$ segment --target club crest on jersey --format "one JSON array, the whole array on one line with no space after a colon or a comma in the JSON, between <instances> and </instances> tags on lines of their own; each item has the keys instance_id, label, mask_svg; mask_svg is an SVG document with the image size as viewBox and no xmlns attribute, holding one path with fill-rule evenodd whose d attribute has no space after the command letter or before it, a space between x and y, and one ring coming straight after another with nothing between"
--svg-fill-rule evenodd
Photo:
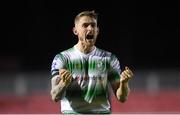
<instances>
[{"instance_id":1,"label":"club crest on jersey","mask_svg":"<svg viewBox=\"0 0 180 115\"><path fill-rule=\"evenodd\" d=\"M81 64L80 63L76 63L74 66L74 68L79 69L81 68Z\"/></svg>"},{"instance_id":2,"label":"club crest on jersey","mask_svg":"<svg viewBox=\"0 0 180 115\"><path fill-rule=\"evenodd\" d=\"M96 69L101 70L103 70L103 62L102 61L98 61L96 65Z\"/></svg>"}]
</instances>

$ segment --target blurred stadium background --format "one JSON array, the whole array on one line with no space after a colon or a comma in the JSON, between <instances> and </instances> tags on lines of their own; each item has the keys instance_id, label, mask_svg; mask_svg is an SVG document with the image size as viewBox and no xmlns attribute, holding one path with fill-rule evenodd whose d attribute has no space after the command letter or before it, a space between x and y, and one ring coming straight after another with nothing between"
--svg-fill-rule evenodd
<instances>
[{"instance_id":1,"label":"blurred stadium background","mask_svg":"<svg viewBox=\"0 0 180 115\"><path fill-rule=\"evenodd\" d=\"M0 114L13 113L31 114L32 113L49 114L60 113L60 104L52 102L49 94L50 90L50 81L51 77L50 73L51 63L56 53L73 46L77 40L72 33L73 21L76 14L83 10L94 10L99 13L100 38L97 42L97 46L112 52L116 54L120 61L122 69L127 65L134 70L135 74L134 79L130 81L131 93L127 102L123 104L119 103L112 94L112 109L113 113L180 113L180 61L179 50L180 46L178 40L180 37L180 31L179 20L177 16L179 9L176 3L168 1L169 2L145 1L141 2L133 1L108 1L100 2L94 0L80 1L82 0L70 1L66 1L62 3L62 1L26 0L28 1L4 1L2 4L3 8L1 16L3 21L1 27L3 28L0 45Z\"/></svg>"}]
</instances>

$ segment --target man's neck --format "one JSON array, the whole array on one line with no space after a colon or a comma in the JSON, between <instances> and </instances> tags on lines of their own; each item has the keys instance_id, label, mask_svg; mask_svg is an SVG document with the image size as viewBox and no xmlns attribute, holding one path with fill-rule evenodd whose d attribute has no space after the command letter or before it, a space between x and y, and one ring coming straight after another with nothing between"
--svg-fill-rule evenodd
<instances>
[{"instance_id":1,"label":"man's neck","mask_svg":"<svg viewBox=\"0 0 180 115\"><path fill-rule=\"evenodd\" d=\"M87 54L94 50L95 46L91 46L91 47L86 45L82 43L77 43L75 46L79 51L85 54Z\"/></svg>"}]
</instances>

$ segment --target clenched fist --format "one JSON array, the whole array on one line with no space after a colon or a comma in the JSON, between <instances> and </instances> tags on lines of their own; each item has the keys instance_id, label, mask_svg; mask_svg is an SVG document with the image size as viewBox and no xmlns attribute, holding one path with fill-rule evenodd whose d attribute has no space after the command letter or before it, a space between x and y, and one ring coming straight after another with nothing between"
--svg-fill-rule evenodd
<instances>
[{"instance_id":1,"label":"clenched fist","mask_svg":"<svg viewBox=\"0 0 180 115\"><path fill-rule=\"evenodd\" d=\"M125 70L121 73L120 77L121 75L120 79L120 83L126 83L130 80L128 79L131 79L133 75L133 72L127 67L125 67Z\"/></svg>"},{"instance_id":2,"label":"clenched fist","mask_svg":"<svg viewBox=\"0 0 180 115\"><path fill-rule=\"evenodd\" d=\"M61 69L60 68L59 73L61 80L66 86L70 84L72 80L72 74L70 73L71 72L65 69Z\"/></svg>"}]
</instances>

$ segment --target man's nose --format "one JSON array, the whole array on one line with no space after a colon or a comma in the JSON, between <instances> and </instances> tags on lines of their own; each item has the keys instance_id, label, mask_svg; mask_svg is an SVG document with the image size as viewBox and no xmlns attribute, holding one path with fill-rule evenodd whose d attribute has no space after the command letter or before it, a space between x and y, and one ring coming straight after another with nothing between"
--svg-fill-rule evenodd
<instances>
[{"instance_id":1,"label":"man's nose","mask_svg":"<svg viewBox=\"0 0 180 115\"><path fill-rule=\"evenodd\" d=\"M93 30L93 28L90 24L87 28L89 31Z\"/></svg>"}]
</instances>

